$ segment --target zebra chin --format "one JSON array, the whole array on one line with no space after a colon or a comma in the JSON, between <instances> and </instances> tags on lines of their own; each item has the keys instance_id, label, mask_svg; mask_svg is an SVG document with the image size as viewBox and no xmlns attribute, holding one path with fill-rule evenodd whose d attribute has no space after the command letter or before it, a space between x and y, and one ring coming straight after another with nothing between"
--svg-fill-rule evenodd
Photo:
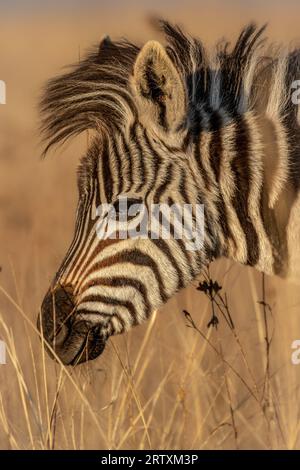
<instances>
[{"instance_id":1,"label":"zebra chin","mask_svg":"<svg viewBox=\"0 0 300 470\"><path fill-rule=\"evenodd\" d=\"M40 314L37 321L37 327L41 334L45 342L45 348L49 356L54 360L58 361L58 359L65 365L70 365L74 366L97 358L104 350L107 338L101 333L101 327L84 320L76 315L76 309L72 292L72 288L59 286L48 291L43 301Z\"/></svg>"}]
</instances>

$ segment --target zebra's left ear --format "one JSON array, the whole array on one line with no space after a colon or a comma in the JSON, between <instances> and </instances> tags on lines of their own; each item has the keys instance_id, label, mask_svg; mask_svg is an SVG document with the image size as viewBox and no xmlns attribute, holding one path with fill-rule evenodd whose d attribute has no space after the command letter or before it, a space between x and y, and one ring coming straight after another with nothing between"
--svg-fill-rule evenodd
<instances>
[{"instance_id":1,"label":"zebra's left ear","mask_svg":"<svg viewBox=\"0 0 300 470\"><path fill-rule=\"evenodd\" d=\"M139 53L135 62L132 82L132 86L136 96L140 117L148 125L154 124L166 131L175 131L181 123L185 115L186 105L186 97L185 88L180 76L165 49L158 41L148 41Z\"/></svg>"}]
</instances>

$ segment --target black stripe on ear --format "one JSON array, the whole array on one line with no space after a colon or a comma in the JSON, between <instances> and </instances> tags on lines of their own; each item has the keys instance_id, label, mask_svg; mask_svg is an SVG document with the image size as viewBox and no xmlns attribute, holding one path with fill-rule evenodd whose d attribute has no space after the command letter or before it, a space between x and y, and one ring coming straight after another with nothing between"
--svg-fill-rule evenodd
<instances>
[{"instance_id":1,"label":"black stripe on ear","mask_svg":"<svg viewBox=\"0 0 300 470\"><path fill-rule=\"evenodd\" d=\"M184 117L186 112L186 93L185 86L181 77L165 48L161 44L156 41L148 41L143 47L138 55L134 66L132 83L137 101L141 118L145 120L144 125L157 125L167 131L172 129L176 132Z\"/></svg>"},{"instance_id":2,"label":"black stripe on ear","mask_svg":"<svg viewBox=\"0 0 300 470\"><path fill-rule=\"evenodd\" d=\"M166 95L163 89L166 83L166 79L164 75L160 76L155 73L153 60L149 59L146 65L145 72L146 87L141 86L140 89L141 93L144 98L149 99L157 105L159 109L159 123L166 131L168 128L166 116L166 107L165 103Z\"/></svg>"}]
</instances>

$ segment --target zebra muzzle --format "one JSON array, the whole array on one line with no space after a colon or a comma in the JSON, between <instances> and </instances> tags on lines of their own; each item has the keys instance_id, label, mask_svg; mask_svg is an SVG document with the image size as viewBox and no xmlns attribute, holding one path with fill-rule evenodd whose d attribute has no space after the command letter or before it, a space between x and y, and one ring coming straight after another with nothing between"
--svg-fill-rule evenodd
<instances>
[{"instance_id":1,"label":"zebra muzzle","mask_svg":"<svg viewBox=\"0 0 300 470\"><path fill-rule=\"evenodd\" d=\"M64 365L76 365L96 358L103 352L106 340L101 334L101 330L99 326L92 325L88 322L84 321L81 317L76 315L76 308L72 288L59 286L48 291L43 301L40 314L38 318L37 326L45 343L47 352L51 358L55 360L59 359Z\"/></svg>"}]
</instances>

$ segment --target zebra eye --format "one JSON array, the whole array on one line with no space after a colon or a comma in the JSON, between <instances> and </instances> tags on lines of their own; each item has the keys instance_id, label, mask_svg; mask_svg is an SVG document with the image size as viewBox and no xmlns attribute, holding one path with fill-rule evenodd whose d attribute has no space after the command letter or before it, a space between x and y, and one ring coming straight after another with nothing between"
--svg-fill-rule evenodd
<instances>
[{"instance_id":1,"label":"zebra eye","mask_svg":"<svg viewBox=\"0 0 300 470\"><path fill-rule=\"evenodd\" d=\"M142 203L142 200L138 198L126 198L122 199L118 199L113 205L116 214L127 214L129 210L132 206L136 205L136 212L135 210L133 214L131 210L131 214L129 218L131 218L137 215L140 211L138 206Z\"/></svg>"}]
</instances>

